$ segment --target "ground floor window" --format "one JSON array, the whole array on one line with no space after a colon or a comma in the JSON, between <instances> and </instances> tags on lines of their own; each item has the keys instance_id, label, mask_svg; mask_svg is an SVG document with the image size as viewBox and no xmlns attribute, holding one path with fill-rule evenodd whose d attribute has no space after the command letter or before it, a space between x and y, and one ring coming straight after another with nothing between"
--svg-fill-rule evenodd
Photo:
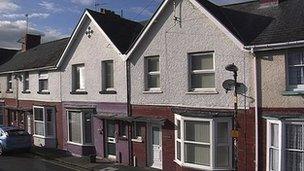
<instances>
[{"instance_id":1,"label":"ground floor window","mask_svg":"<svg viewBox=\"0 0 304 171\"><path fill-rule=\"evenodd\" d=\"M91 144L92 142L91 123L91 117L92 111L90 110L78 110L72 111L74 110L70 110L67 112L68 130L68 141L72 143L81 144Z\"/></svg>"},{"instance_id":2,"label":"ground floor window","mask_svg":"<svg viewBox=\"0 0 304 171\"><path fill-rule=\"evenodd\" d=\"M175 136L175 158L176 162L183 166L197 168L205 169L226 168L231 168L232 158L232 140L229 135L232 127L231 123L231 119L226 118L208 119L196 118L180 116L181 115L175 115L175 123L176 127Z\"/></svg>"},{"instance_id":3,"label":"ground floor window","mask_svg":"<svg viewBox=\"0 0 304 171\"><path fill-rule=\"evenodd\" d=\"M294 171L292 170L303 171L304 169L304 122L290 122L284 121L284 122L277 120L268 120L267 123L267 170L272 171L278 171L289 170Z\"/></svg>"},{"instance_id":4,"label":"ground floor window","mask_svg":"<svg viewBox=\"0 0 304 171\"><path fill-rule=\"evenodd\" d=\"M34 124L34 135L38 136L49 137L54 137L55 135L55 108L53 107L33 106Z\"/></svg>"}]
</instances>

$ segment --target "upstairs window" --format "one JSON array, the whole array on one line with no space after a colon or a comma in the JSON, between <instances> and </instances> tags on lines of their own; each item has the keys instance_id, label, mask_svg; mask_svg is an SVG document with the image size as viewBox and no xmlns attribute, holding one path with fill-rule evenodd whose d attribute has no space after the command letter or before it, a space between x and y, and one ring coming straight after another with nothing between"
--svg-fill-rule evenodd
<instances>
[{"instance_id":1,"label":"upstairs window","mask_svg":"<svg viewBox=\"0 0 304 171\"><path fill-rule=\"evenodd\" d=\"M106 60L108 61L103 61L102 64L102 90L105 91L115 91L114 86L114 67L113 60Z\"/></svg>"},{"instance_id":2,"label":"upstairs window","mask_svg":"<svg viewBox=\"0 0 304 171\"><path fill-rule=\"evenodd\" d=\"M85 91L85 68L84 64L80 64L78 65L73 65L72 68L72 86L73 92L84 91Z\"/></svg>"},{"instance_id":3,"label":"upstairs window","mask_svg":"<svg viewBox=\"0 0 304 171\"><path fill-rule=\"evenodd\" d=\"M303 51L300 51L296 52L292 52L288 53L288 78L289 88L290 90L299 91L304 91L304 53Z\"/></svg>"},{"instance_id":4,"label":"upstairs window","mask_svg":"<svg viewBox=\"0 0 304 171\"><path fill-rule=\"evenodd\" d=\"M13 91L12 78L12 74L9 74L7 77L7 91L12 92Z\"/></svg>"},{"instance_id":5,"label":"upstairs window","mask_svg":"<svg viewBox=\"0 0 304 171\"><path fill-rule=\"evenodd\" d=\"M48 82L49 76L47 72L40 72L39 75L39 92L47 92L49 91L49 87Z\"/></svg>"},{"instance_id":6,"label":"upstairs window","mask_svg":"<svg viewBox=\"0 0 304 171\"><path fill-rule=\"evenodd\" d=\"M145 86L147 91L161 90L160 89L160 75L159 60L159 56L156 56L152 57L146 57L145 60L145 64L146 74L145 79L146 81Z\"/></svg>"},{"instance_id":7,"label":"upstairs window","mask_svg":"<svg viewBox=\"0 0 304 171\"><path fill-rule=\"evenodd\" d=\"M190 91L215 91L215 75L214 58L214 54L213 52L209 52L207 53L195 53L189 54L189 69L190 75L189 73L190 81L189 80L190 87Z\"/></svg>"},{"instance_id":8,"label":"upstairs window","mask_svg":"<svg viewBox=\"0 0 304 171\"><path fill-rule=\"evenodd\" d=\"M23 74L23 90L24 92L28 92L29 90L29 74L30 73L26 72Z\"/></svg>"}]
</instances>

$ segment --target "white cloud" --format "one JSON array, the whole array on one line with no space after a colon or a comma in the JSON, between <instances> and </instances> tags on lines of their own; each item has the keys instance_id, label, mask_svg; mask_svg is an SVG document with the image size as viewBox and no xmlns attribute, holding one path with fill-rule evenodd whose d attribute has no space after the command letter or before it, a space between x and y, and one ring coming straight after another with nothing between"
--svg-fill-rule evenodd
<instances>
[{"instance_id":1,"label":"white cloud","mask_svg":"<svg viewBox=\"0 0 304 171\"><path fill-rule=\"evenodd\" d=\"M48 11L56 13L57 12L61 12L63 11L59 6L52 2L42 1L39 3L37 4Z\"/></svg>"},{"instance_id":2,"label":"white cloud","mask_svg":"<svg viewBox=\"0 0 304 171\"><path fill-rule=\"evenodd\" d=\"M62 34L59 30L48 27L44 32L45 36L42 39L43 42L47 42L59 39L66 37L68 37L68 35Z\"/></svg>"},{"instance_id":3,"label":"white cloud","mask_svg":"<svg viewBox=\"0 0 304 171\"><path fill-rule=\"evenodd\" d=\"M12 2L10 1L12 0L0 0L0 13L10 12L15 11L20 8L18 5Z\"/></svg>"},{"instance_id":4,"label":"white cloud","mask_svg":"<svg viewBox=\"0 0 304 171\"><path fill-rule=\"evenodd\" d=\"M93 4L93 0L71 0L72 3L78 4L86 6L91 5Z\"/></svg>"},{"instance_id":5,"label":"white cloud","mask_svg":"<svg viewBox=\"0 0 304 171\"><path fill-rule=\"evenodd\" d=\"M9 19L20 19L25 18L25 14L0 14L0 18ZM30 13L28 17L31 18L40 18L44 19L50 16L50 14L46 13L32 13L31 15Z\"/></svg>"}]
</instances>

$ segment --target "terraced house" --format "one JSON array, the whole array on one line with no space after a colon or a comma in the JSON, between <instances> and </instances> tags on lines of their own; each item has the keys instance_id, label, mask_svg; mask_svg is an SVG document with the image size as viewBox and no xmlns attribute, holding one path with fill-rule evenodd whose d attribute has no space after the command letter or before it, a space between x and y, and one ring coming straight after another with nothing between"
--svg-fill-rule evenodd
<instances>
[{"instance_id":1,"label":"terraced house","mask_svg":"<svg viewBox=\"0 0 304 171\"><path fill-rule=\"evenodd\" d=\"M25 128L34 135L34 144L43 147L64 149L77 156L96 154L99 158L107 158L124 164L170 171L179 170L303 170L304 162L303 86L304 82L304 0L262 0L224 6L218 6L207 0L164 0L149 22L145 25L123 18L108 10L95 11L86 10L70 38L42 44L39 36L27 35L23 49L15 55L5 55L8 61L0 65L0 82L4 125L13 125ZM223 88L224 80L231 80L237 78ZM230 71L232 65L237 67L235 75ZM236 89L235 95L231 90ZM236 139L235 145L232 136Z\"/></svg>"}]
</instances>

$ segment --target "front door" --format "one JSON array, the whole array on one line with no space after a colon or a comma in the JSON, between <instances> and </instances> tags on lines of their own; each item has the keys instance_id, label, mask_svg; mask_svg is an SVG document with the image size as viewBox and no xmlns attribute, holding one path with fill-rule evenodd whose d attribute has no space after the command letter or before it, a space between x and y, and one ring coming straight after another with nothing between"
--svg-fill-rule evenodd
<instances>
[{"instance_id":1,"label":"front door","mask_svg":"<svg viewBox=\"0 0 304 171\"><path fill-rule=\"evenodd\" d=\"M162 169L162 137L161 126L159 126L153 125L151 128L151 139L152 137L151 143L152 147L151 148L151 167L159 169Z\"/></svg>"},{"instance_id":2,"label":"front door","mask_svg":"<svg viewBox=\"0 0 304 171\"><path fill-rule=\"evenodd\" d=\"M107 132L106 143L106 147L107 157L110 158L115 159L116 157L116 147L115 130L115 122L113 121L109 121L108 119L107 124Z\"/></svg>"}]
</instances>

